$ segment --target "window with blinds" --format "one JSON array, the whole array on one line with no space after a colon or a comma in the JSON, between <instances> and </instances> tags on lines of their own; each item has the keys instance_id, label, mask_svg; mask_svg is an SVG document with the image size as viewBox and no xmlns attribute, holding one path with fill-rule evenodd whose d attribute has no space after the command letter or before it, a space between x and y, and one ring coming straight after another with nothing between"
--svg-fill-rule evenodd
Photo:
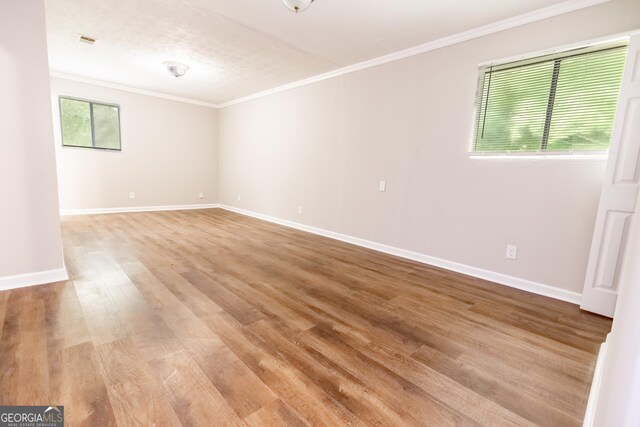
<instances>
[{"instance_id":1,"label":"window with blinds","mask_svg":"<svg viewBox=\"0 0 640 427\"><path fill-rule=\"evenodd\" d=\"M608 149L615 116L626 54L626 43L572 50L552 55L481 68L477 104L477 114L474 135L473 151L477 153L502 153L603 152Z\"/></svg>"}]
</instances>

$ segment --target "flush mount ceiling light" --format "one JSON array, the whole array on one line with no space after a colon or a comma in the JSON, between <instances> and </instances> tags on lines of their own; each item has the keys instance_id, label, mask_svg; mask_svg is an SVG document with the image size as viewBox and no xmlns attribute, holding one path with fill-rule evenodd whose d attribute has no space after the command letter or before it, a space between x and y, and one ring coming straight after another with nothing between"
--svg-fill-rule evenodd
<instances>
[{"instance_id":1,"label":"flush mount ceiling light","mask_svg":"<svg viewBox=\"0 0 640 427\"><path fill-rule=\"evenodd\" d=\"M297 13L305 11L311 4L315 0L283 0L284 5L289 9L294 12Z\"/></svg>"},{"instance_id":2,"label":"flush mount ceiling light","mask_svg":"<svg viewBox=\"0 0 640 427\"><path fill-rule=\"evenodd\" d=\"M169 72L171 74L176 78L185 75L185 74L189 68L187 65L178 62L168 61L163 63L163 64Z\"/></svg>"}]
</instances>

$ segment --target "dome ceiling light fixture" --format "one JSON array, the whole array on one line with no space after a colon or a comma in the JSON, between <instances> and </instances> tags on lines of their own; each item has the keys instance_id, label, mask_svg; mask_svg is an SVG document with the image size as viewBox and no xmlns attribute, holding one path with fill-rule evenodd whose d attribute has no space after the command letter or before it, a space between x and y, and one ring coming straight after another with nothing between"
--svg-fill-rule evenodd
<instances>
[{"instance_id":1,"label":"dome ceiling light fixture","mask_svg":"<svg viewBox=\"0 0 640 427\"><path fill-rule=\"evenodd\" d=\"M177 78L185 75L185 74L189 68L187 65L177 62L171 61L167 61L162 64L166 67L166 68L170 74Z\"/></svg>"},{"instance_id":2,"label":"dome ceiling light fixture","mask_svg":"<svg viewBox=\"0 0 640 427\"><path fill-rule=\"evenodd\" d=\"M292 11L296 13L302 12L306 10L311 4L315 0L282 0L285 6Z\"/></svg>"}]
</instances>

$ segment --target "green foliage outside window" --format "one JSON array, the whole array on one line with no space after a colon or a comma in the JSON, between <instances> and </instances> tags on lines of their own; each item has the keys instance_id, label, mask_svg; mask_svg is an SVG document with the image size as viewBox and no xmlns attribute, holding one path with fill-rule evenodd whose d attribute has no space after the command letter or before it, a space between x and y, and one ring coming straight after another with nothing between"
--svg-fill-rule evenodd
<instances>
[{"instance_id":1,"label":"green foliage outside window","mask_svg":"<svg viewBox=\"0 0 640 427\"><path fill-rule=\"evenodd\" d=\"M63 144L65 146L95 148L115 150L121 150L119 114L119 106L96 103L89 101L60 97L60 109Z\"/></svg>"},{"instance_id":2,"label":"green foliage outside window","mask_svg":"<svg viewBox=\"0 0 640 427\"><path fill-rule=\"evenodd\" d=\"M598 50L580 50L538 59L533 59L482 69L481 76L473 152L539 152L604 151L608 149L614 122L626 54L626 46L616 46Z\"/></svg>"}]
</instances>

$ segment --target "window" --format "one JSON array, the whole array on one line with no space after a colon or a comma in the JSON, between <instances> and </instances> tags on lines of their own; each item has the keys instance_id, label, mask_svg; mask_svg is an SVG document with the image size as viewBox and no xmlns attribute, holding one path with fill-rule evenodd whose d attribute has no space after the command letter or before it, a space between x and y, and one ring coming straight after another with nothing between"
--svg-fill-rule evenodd
<instances>
[{"instance_id":1,"label":"window","mask_svg":"<svg viewBox=\"0 0 640 427\"><path fill-rule=\"evenodd\" d=\"M59 100L63 146L117 150L121 150L119 111L119 106L72 98L60 97Z\"/></svg>"},{"instance_id":2,"label":"window","mask_svg":"<svg viewBox=\"0 0 640 427\"><path fill-rule=\"evenodd\" d=\"M478 153L549 152L601 152L608 149L615 116L626 54L626 45L619 44L573 50L552 55L487 67L481 69L477 103L477 114L474 135L473 151Z\"/></svg>"}]
</instances>

